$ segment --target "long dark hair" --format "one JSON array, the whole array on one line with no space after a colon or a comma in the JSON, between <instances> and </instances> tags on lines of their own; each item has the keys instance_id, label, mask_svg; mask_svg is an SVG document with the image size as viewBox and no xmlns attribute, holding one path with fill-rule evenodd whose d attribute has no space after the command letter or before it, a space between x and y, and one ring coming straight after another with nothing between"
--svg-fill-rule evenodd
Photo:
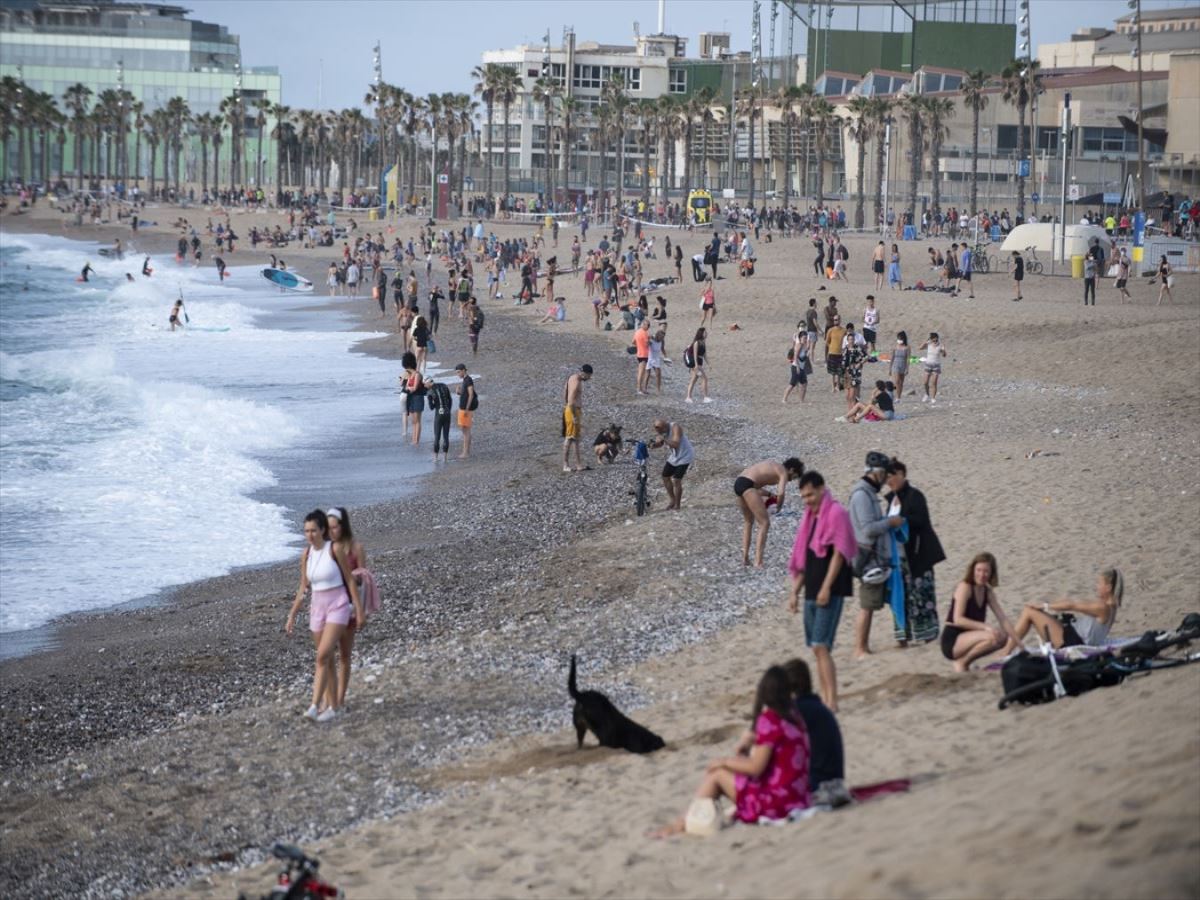
<instances>
[{"instance_id":1,"label":"long dark hair","mask_svg":"<svg viewBox=\"0 0 1200 900\"><path fill-rule=\"evenodd\" d=\"M753 721L757 723L758 718L764 709L770 709L783 719L791 721L795 720L792 697L793 691L787 672L782 666L773 665L765 671L758 684L753 712Z\"/></svg>"},{"instance_id":2,"label":"long dark hair","mask_svg":"<svg viewBox=\"0 0 1200 900\"><path fill-rule=\"evenodd\" d=\"M328 540L329 536L329 532L327 516L325 512L318 508L307 514L304 520L305 525L310 522L316 524L322 535L323 539Z\"/></svg>"},{"instance_id":3,"label":"long dark hair","mask_svg":"<svg viewBox=\"0 0 1200 900\"><path fill-rule=\"evenodd\" d=\"M342 539L351 543L354 539L349 510L345 507L331 507L326 516L332 516L338 519L341 525Z\"/></svg>"}]
</instances>

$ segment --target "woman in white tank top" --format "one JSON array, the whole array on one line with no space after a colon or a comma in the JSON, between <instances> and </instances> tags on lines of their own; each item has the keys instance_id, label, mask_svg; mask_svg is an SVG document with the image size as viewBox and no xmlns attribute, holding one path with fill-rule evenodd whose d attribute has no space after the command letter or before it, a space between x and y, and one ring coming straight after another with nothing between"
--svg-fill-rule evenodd
<instances>
[{"instance_id":1,"label":"woman in white tank top","mask_svg":"<svg viewBox=\"0 0 1200 900\"><path fill-rule=\"evenodd\" d=\"M316 661L311 705L304 715L319 722L326 722L336 718L340 707L335 659L340 640L348 625L352 608L361 631L365 621L361 600L347 561L339 556L336 547L329 538L328 518L322 510L314 510L304 519L304 533L308 545L302 553L300 583L284 629L290 636L305 593L311 586L312 594L309 625L316 651Z\"/></svg>"},{"instance_id":2,"label":"woman in white tank top","mask_svg":"<svg viewBox=\"0 0 1200 900\"><path fill-rule=\"evenodd\" d=\"M1038 604L1026 604L1014 628L1016 640L1009 643L1006 653L1019 648L1021 640L1031 628L1040 635L1048 635L1055 648L1083 645L1088 646L1104 646L1123 599L1123 575L1119 569L1112 567L1099 572L1096 583L1096 598L1091 600L1062 600ZM1066 612L1073 616L1073 622L1065 622L1059 616Z\"/></svg>"}]
</instances>

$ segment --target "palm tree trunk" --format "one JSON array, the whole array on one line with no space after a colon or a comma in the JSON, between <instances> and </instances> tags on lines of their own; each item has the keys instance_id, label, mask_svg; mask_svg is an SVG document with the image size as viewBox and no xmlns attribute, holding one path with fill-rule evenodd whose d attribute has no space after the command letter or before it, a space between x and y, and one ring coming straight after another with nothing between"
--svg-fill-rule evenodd
<instances>
[{"instance_id":1,"label":"palm tree trunk","mask_svg":"<svg viewBox=\"0 0 1200 900\"><path fill-rule=\"evenodd\" d=\"M138 128L135 139L134 181L140 183L141 176L140 159L140 148L141 132Z\"/></svg>"},{"instance_id":2,"label":"palm tree trunk","mask_svg":"<svg viewBox=\"0 0 1200 900\"><path fill-rule=\"evenodd\" d=\"M202 194L207 192L208 155L208 142L205 138L202 142L201 167L202 185Z\"/></svg>"},{"instance_id":3,"label":"palm tree trunk","mask_svg":"<svg viewBox=\"0 0 1200 900\"><path fill-rule=\"evenodd\" d=\"M503 155L504 187L504 200L506 203L510 192L510 156L508 150L508 143L511 103L504 103L504 134L502 140Z\"/></svg>"},{"instance_id":4,"label":"palm tree trunk","mask_svg":"<svg viewBox=\"0 0 1200 900\"><path fill-rule=\"evenodd\" d=\"M753 98L751 98L751 107L748 119L749 143L749 164L748 168L749 176L749 195L748 205L752 210L755 205L755 188L754 165L755 165L754 116Z\"/></svg>"},{"instance_id":5,"label":"palm tree trunk","mask_svg":"<svg viewBox=\"0 0 1200 900\"><path fill-rule=\"evenodd\" d=\"M1018 129L1017 190L1017 215L1018 221L1024 222L1025 196L1025 178L1020 168L1025 157L1025 118L1026 104L1021 102L1018 106L1018 116L1019 122Z\"/></svg>"},{"instance_id":6,"label":"palm tree trunk","mask_svg":"<svg viewBox=\"0 0 1200 900\"><path fill-rule=\"evenodd\" d=\"M818 136L817 149L817 171L816 198L818 206L823 205L824 170L825 148L823 139Z\"/></svg>"},{"instance_id":7,"label":"palm tree trunk","mask_svg":"<svg viewBox=\"0 0 1200 900\"><path fill-rule=\"evenodd\" d=\"M157 152L157 143L151 143L150 148L150 179L149 191L152 198L155 192Z\"/></svg>"},{"instance_id":8,"label":"palm tree trunk","mask_svg":"<svg viewBox=\"0 0 1200 900\"><path fill-rule=\"evenodd\" d=\"M865 215L864 209L865 201L865 188L864 181L866 154L866 134L862 132L860 123L859 139L857 143L857 178L855 220L855 228L860 230L864 229Z\"/></svg>"},{"instance_id":9,"label":"palm tree trunk","mask_svg":"<svg viewBox=\"0 0 1200 900\"><path fill-rule=\"evenodd\" d=\"M486 169L486 191L490 216L491 205L493 201L493 189L494 145L495 141L494 126L494 101L491 97L491 92L489 88L489 98L487 102L487 146Z\"/></svg>"},{"instance_id":10,"label":"palm tree trunk","mask_svg":"<svg viewBox=\"0 0 1200 900\"><path fill-rule=\"evenodd\" d=\"M977 211L979 147L980 119L980 110L977 102L973 106L972 124L972 133L971 184L969 211L970 215L975 215Z\"/></svg>"},{"instance_id":11,"label":"palm tree trunk","mask_svg":"<svg viewBox=\"0 0 1200 900\"><path fill-rule=\"evenodd\" d=\"M883 188L885 161L885 139L887 124L879 121L875 139L876 143L875 152L875 164L876 174L874 187L875 191L874 199L876 224L886 221L884 206Z\"/></svg>"},{"instance_id":12,"label":"palm tree trunk","mask_svg":"<svg viewBox=\"0 0 1200 900\"><path fill-rule=\"evenodd\" d=\"M920 131L919 121L914 116L909 123L910 155L910 180L907 207L914 226L919 226L919 218L916 214L917 210L916 206L921 166Z\"/></svg>"},{"instance_id":13,"label":"palm tree trunk","mask_svg":"<svg viewBox=\"0 0 1200 900\"><path fill-rule=\"evenodd\" d=\"M257 145L256 180L256 187L261 188L263 177L263 159L262 155L263 141L263 132L266 126L261 124L258 130Z\"/></svg>"},{"instance_id":14,"label":"palm tree trunk","mask_svg":"<svg viewBox=\"0 0 1200 900\"><path fill-rule=\"evenodd\" d=\"M792 128L793 123L791 113L785 119L786 134L785 147L784 170L783 207L786 211L789 205L790 195L791 169L791 163L793 151Z\"/></svg>"},{"instance_id":15,"label":"palm tree trunk","mask_svg":"<svg viewBox=\"0 0 1200 900\"><path fill-rule=\"evenodd\" d=\"M940 180L940 164L939 157L941 145L941 122L935 120L931 145L931 176L932 180L931 191L931 208L934 213L940 210L941 191Z\"/></svg>"}]
</instances>

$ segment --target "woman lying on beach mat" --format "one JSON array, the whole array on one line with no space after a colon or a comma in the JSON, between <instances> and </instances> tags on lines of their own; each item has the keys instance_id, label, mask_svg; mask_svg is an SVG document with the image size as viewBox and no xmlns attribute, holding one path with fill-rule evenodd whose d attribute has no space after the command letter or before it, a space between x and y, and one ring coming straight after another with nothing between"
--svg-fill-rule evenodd
<instances>
[{"instance_id":1,"label":"woman lying on beach mat","mask_svg":"<svg viewBox=\"0 0 1200 900\"><path fill-rule=\"evenodd\" d=\"M1077 646L1103 646L1107 640L1110 629L1115 620L1123 598L1123 576L1119 568L1105 568L1097 577L1095 600L1077 600L1063 599L1055 602L1025 605L1014 628L1014 636L1004 650L1007 654L1017 649L1030 629L1043 636L1048 635L1054 648ZM1071 614L1073 621L1061 619L1057 614Z\"/></svg>"},{"instance_id":2,"label":"woman lying on beach mat","mask_svg":"<svg viewBox=\"0 0 1200 900\"><path fill-rule=\"evenodd\" d=\"M661 838L684 832L710 834L719 826L713 803L724 795L735 803L735 819L753 824L761 819L785 819L791 811L809 806L809 737L803 720L796 711L787 674L782 666L771 666L763 675L758 686L754 710L755 742L748 755L719 759L710 764L687 813L652 835Z\"/></svg>"}]
</instances>

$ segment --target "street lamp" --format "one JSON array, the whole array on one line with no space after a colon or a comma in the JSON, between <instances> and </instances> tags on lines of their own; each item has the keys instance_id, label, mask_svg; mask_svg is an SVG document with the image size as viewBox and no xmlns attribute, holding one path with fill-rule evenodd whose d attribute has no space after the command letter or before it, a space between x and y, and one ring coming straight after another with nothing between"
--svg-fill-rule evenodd
<instances>
[{"instance_id":1,"label":"street lamp","mask_svg":"<svg viewBox=\"0 0 1200 900\"><path fill-rule=\"evenodd\" d=\"M1138 208L1144 210L1145 204L1144 176L1143 95L1142 29L1141 8L1141 0L1128 0L1129 8L1135 10L1134 24L1136 28L1136 46L1134 51L1137 59L1137 127L1138 149Z\"/></svg>"}]
</instances>

